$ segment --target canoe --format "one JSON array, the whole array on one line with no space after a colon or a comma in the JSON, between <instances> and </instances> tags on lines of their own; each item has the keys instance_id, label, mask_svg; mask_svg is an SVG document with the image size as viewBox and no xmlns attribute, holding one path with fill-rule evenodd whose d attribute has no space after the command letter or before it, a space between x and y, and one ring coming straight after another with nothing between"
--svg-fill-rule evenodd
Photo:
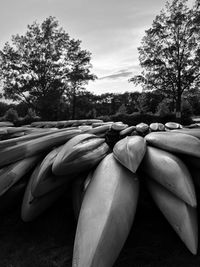
<instances>
[{"instance_id":1,"label":"canoe","mask_svg":"<svg viewBox=\"0 0 200 267\"><path fill-rule=\"evenodd\" d=\"M181 129L171 131L173 132L182 133L190 135L200 139L200 128L183 128Z\"/></svg>"},{"instance_id":2,"label":"canoe","mask_svg":"<svg viewBox=\"0 0 200 267\"><path fill-rule=\"evenodd\" d=\"M44 195L38 198L34 198L31 192L31 188L32 184L35 174L38 170L38 169L39 164L35 169L31 176L26 188L25 191L22 203L21 212L21 219L26 222L32 221L42 214L44 212L50 207L51 207L54 202L61 196L65 193L69 186L69 184L67 183Z\"/></svg>"},{"instance_id":3,"label":"canoe","mask_svg":"<svg viewBox=\"0 0 200 267\"><path fill-rule=\"evenodd\" d=\"M102 125L91 129L85 131L85 133L93 134L97 135L100 134L105 133L110 129L111 125L112 124L104 124L106 125Z\"/></svg>"},{"instance_id":4,"label":"canoe","mask_svg":"<svg viewBox=\"0 0 200 267\"><path fill-rule=\"evenodd\" d=\"M197 254L198 242L198 230L197 213L196 209L188 205L163 187L148 177L146 180L150 193L156 204L165 217L184 243L189 250L193 254Z\"/></svg>"},{"instance_id":5,"label":"canoe","mask_svg":"<svg viewBox=\"0 0 200 267\"><path fill-rule=\"evenodd\" d=\"M129 135L131 135L131 134L136 128L136 126L130 126L126 128L125 129L120 131L120 133L119 133L121 138L123 138Z\"/></svg>"},{"instance_id":6,"label":"canoe","mask_svg":"<svg viewBox=\"0 0 200 267\"><path fill-rule=\"evenodd\" d=\"M183 133L171 131L169 132L152 132L145 136L145 138L148 144L170 152L184 154L193 156L198 157L200 157L200 140L196 137Z\"/></svg>"},{"instance_id":7,"label":"canoe","mask_svg":"<svg viewBox=\"0 0 200 267\"><path fill-rule=\"evenodd\" d=\"M10 164L24 158L32 156L49 150L56 146L60 145L66 142L71 138L81 133L81 130L73 130L71 131L55 133L45 136L32 140L18 144L19 145L10 146L1 150L0 151L0 167Z\"/></svg>"},{"instance_id":8,"label":"canoe","mask_svg":"<svg viewBox=\"0 0 200 267\"><path fill-rule=\"evenodd\" d=\"M57 133L69 131L77 129L75 127L71 127L71 128L60 129L54 130L48 130L40 129L36 131L30 130L27 135L15 138L10 139L8 140L4 140L0 141L0 149L1 149L5 148L9 146L13 146L19 144L23 142L30 141L34 139L35 139L49 135L54 133L57 134ZM37 129L36 127L35 129ZM81 131L80 132L81 134Z\"/></svg>"},{"instance_id":9,"label":"canoe","mask_svg":"<svg viewBox=\"0 0 200 267\"><path fill-rule=\"evenodd\" d=\"M146 142L144 138L140 136L127 136L121 140L116 143L113 149L113 154L116 159L124 166L134 173L136 172L145 154L146 150Z\"/></svg>"},{"instance_id":10,"label":"canoe","mask_svg":"<svg viewBox=\"0 0 200 267\"><path fill-rule=\"evenodd\" d=\"M116 131L120 132L125 129L128 128L128 125L121 122L117 122L119 123L115 122L111 125L111 129Z\"/></svg>"},{"instance_id":11,"label":"canoe","mask_svg":"<svg viewBox=\"0 0 200 267\"><path fill-rule=\"evenodd\" d=\"M136 125L136 132L140 135L144 136L145 135L149 132L149 125L145 123L141 122L143 123L140 123Z\"/></svg>"},{"instance_id":12,"label":"canoe","mask_svg":"<svg viewBox=\"0 0 200 267\"><path fill-rule=\"evenodd\" d=\"M165 124L165 129L168 130L180 129L184 127L180 124L175 122L168 122L166 123Z\"/></svg>"},{"instance_id":13,"label":"canoe","mask_svg":"<svg viewBox=\"0 0 200 267\"><path fill-rule=\"evenodd\" d=\"M147 146L146 153L142 162L141 168L146 174L159 183L178 197L193 207L197 205L196 196L194 185L191 175L187 167L180 158L166 151L153 147Z\"/></svg>"},{"instance_id":14,"label":"canoe","mask_svg":"<svg viewBox=\"0 0 200 267\"><path fill-rule=\"evenodd\" d=\"M133 223L134 217L136 210L139 192L139 182L136 174L134 174L117 162L112 153L104 158L99 164L95 170L91 181L84 196L79 216L75 239L73 255L73 267L112 267L120 252L125 242Z\"/></svg>"},{"instance_id":15,"label":"canoe","mask_svg":"<svg viewBox=\"0 0 200 267\"><path fill-rule=\"evenodd\" d=\"M97 137L96 135L86 133L84 134L78 135L73 138L66 143L58 153L53 163L52 168L53 173L58 176L61 175L76 174L81 172L90 170L100 162L103 157L105 157L109 150L109 148L105 141L105 139Z\"/></svg>"},{"instance_id":16,"label":"canoe","mask_svg":"<svg viewBox=\"0 0 200 267\"><path fill-rule=\"evenodd\" d=\"M149 126L149 128L151 132L160 131L165 131L165 127L164 124L160 123L151 123Z\"/></svg>"},{"instance_id":17,"label":"canoe","mask_svg":"<svg viewBox=\"0 0 200 267\"><path fill-rule=\"evenodd\" d=\"M0 169L0 196L4 194L16 183L23 177L32 169L34 168L34 167L41 158L41 154L23 159L11 164Z\"/></svg>"},{"instance_id":18,"label":"canoe","mask_svg":"<svg viewBox=\"0 0 200 267\"><path fill-rule=\"evenodd\" d=\"M15 125L11 122L7 121L0 121L0 127L11 127Z\"/></svg>"},{"instance_id":19,"label":"canoe","mask_svg":"<svg viewBox=\"0 0 200 267\"><path fill-rule=\"evenodd\" d=\"M67 176L59 176L61 177L55 176L52 172L52 165L59 151L62 149L63 145L56 148L49 152L39 164L37 168L37 172L34 172L34 177L32 177L31 193L35 198L40 197L54 190L67 182L67 178L68 180L72 177L70 175L69 179Z\"/></svg>"}]
</instances>

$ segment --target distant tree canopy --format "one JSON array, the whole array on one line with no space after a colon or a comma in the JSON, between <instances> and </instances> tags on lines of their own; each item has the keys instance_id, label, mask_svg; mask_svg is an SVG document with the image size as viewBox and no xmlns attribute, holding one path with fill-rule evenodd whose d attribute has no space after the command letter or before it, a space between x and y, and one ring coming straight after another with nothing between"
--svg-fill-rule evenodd
<instances>
[{"instance_id":1,"label":"distant tree canopy","mask_svg":"<svg viewBox=\"0 0 200 267\"><path fill-rule=\"evenodd\" d=\"M80 48L81 41L72 39L69 36L63 29L59 27L58 21L53 17L50 16L40 24L35 22L31 25L28 25L28 29L25 35L18 35L12 36L12 43L6 43L0 53L0 78L3 83L3 94L5 98L24 102L38 111L42 118L47 119L52 112L58 112L59 104L63 97L71 97L72 109L72 117L74 116L75 110L75 99L77 94L89 80L93 80L97 77L91 73L91 53Z\"/></svg>"},{"instance_id":2,"label":"distant tree canopy","mask_svg":"<svg viewBox=\"0 0 200 267\"><path fill-rule=\"evenodd\" d=\"M165 7L153 22L152 27L146 31L145 35L142 40L141 46L138 48L139 52L139 58L140 64L143 70L141 74L133 77L133 78L129 80L135 84L141 84L144 90L161 90L167 97L171 97L174 101L177 118L181 115L181 103L183 94L198 87L200 83L200 8L199 1L197 0L191 9L187 5L187 0L174 0L171 2L167 2Z\"/></svg>"},{"instance_id":3,"label":"distant tree canopy","mask_svg":"<svg viewBox=\"0 0 200 267\"><path fill-rule=\"evenodd\" d=\"M131 124L131 119L130 115L138 117L137 121L142 120L146 115L149 116L153 115L168 118L168 120L174 119L173 108L173 102L162 93L162 91L158 90L143 92L126 92L122 94L118 94L108 93L99 95L95 95L83 89L76 97L77 109L76 107L75 117L80 119L91 118L100 118L106 120L113 120L113 115L117 120L121 120L123 116L128 117ZM27 124L35 120L41 120L34 111L23 102L8 104L9 103L0 102L0 120L6 120L12 118L12 120L19 123L20 125ZM200 92L197 88L193 90L190 90L190 94L187 95L187 99L182 100L182 119L184 120L192 115L200 115ZM70 102L63 98L60 102L56 113L52 111L49 115L49 120L67 120L71 118L69 110L70 110Z\"/></svg>"}]
</instances>

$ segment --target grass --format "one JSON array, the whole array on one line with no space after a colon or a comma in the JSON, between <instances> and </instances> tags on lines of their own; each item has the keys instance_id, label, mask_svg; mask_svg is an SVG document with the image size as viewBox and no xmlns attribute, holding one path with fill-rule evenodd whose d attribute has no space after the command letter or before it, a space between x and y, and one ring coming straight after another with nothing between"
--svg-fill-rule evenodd
<instances>
[{"instance_id":1,"label":"grass","mask_svg":"<svg viewBox=\"0 0 200 267\"><path fill-rule=\"evenodd\" d=\"M0 223L0 267L64 267L71 267L73 248L73 244L76 228L76 224L73 213L71 200L70 196L64 196L59 200L46 212L36 220L30 223L25 223L20 220L20 204L13 211L1 216ZM123 249L120 254L114 266L115 267L179 267L200 267L200 252L197 256L193 256L178 237L154 204L143 186L133 227Z\"/></svg>"}]
</instances>

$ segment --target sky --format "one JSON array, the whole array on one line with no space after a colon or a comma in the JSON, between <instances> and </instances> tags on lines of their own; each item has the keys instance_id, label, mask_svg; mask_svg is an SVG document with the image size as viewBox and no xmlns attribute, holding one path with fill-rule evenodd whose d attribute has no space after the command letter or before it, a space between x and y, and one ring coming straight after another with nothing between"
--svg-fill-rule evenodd
<instances>
[{"instance_id":1,"label":"sky","mask_svg":"<svg viewBox=\"0 0 200 267\"><path fill-rule=\"evenodd\" d=\"M81 48L90 51L92 54L91 62L93 66L92 71L98 78L97 80L88 84L85 88L95 94L110 93L122 93L126 91L141 91L140 87L128 82L129 79L135 75L139 74L141 70L139 64L137 48L140 46L142 37L144 36L146 30L150 28L155 16L159 14L161 10L165 5L166 0L7 0L5 1L1 0L0 17L0 49L2 49L5 42L10 41L12 35L25 33L27 29L27 25L36 21L40 23L48 17L53 16L58 20L59 24L71 37L82 41ZM193 0L188 0L189 4L193 3Z\"/></svg>"}]
</instances>

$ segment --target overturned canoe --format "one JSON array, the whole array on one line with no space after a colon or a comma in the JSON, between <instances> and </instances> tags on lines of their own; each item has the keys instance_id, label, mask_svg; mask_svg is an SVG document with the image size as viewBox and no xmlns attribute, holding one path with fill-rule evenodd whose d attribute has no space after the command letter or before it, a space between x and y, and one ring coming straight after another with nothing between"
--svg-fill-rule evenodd
<instances>
[{"instance_id":1,"label":"overturned canoe","mask_svg":"<svg viewBox=\"0 0 200 267\"><path fill-rule=\"evenodd\" d=\"M170 191L178 197L190 205L194 207L197 205L196 196L194 185L191 175L187 167L181 159L169 152L153 147L147 146L147 150L142 163L140 167L146 174Z\"/></svg>"},{"instance_id":2,"label":"overturned canoe","mask_svg":"<svg viewBox=\"0 0 200 267\"><path fill-rule=\"evenodd\" d=\"M188 205L184 202L175 196L170 192L160 185L152 180L147 178L146 180L148 185L149 190L153 199L158 207L164 215L170 224L179 236L186 246L193 254L197 254L198 240L198 229L197 214L196 209Z\"/></svg>"},{"instance_id":3,"label":"overturned canoe","mask_svg":"<svg viewBox=\"0 0 200 267\"><path fill-rule=\"evenodd\" d=\"M73 267L112 267L121 250L123 246L131 228L136 210L139 191L139 182L136 175L131 172L116 161L112 154L108 154L100 163L94 172L92 179L85 193L79 216L75 240L73 256Z\"/></svg>"}]
</instances>

